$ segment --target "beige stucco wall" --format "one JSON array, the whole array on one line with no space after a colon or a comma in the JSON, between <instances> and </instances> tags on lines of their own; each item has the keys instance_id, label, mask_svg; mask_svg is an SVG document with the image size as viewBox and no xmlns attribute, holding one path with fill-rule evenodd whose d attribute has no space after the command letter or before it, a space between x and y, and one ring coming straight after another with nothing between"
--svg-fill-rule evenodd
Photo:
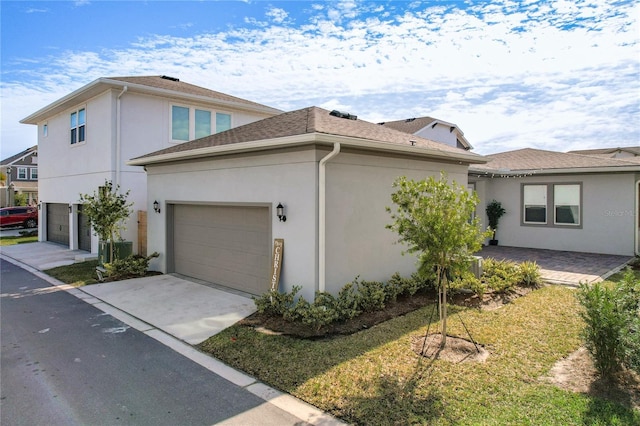
<instances>
[{"instance_id":1,"label":"beige stucco wall","mask_svg":"<svg viewBox=\"0 0 640 426\"><path fill-rule=\"evenodd\" d=\"M479 179L477 185L481 190L482 204L477 208L486 224L485 204L493 199L500 201L508 213L500 219L497 237L499 245L622 255L634 256L635 235L637 231L635 178L633 173L617 174L599 174L532 176L517 178L509 178ZM522 207L521 194L522 183L582 183L583 196L582 227L525 226L521 224Z\"/></svg>"},{"instance_id":2,"label":"beige stucco wall","mask_svg":"<svg viewBox=\"0 0 640 426\"><path fill-rule=\"evenodd\" d=\"M327 254L326 291L335 292L358 276L364 280L386 281L397 271L406 277L416 271L416 256L408 254L403 256L402 252L407 247L396 243L398 235L384 227L392 221L385 207L392 207L391 195L394 190L392 184L400 175L419 180L432 176L439 178L441 170L447 172L449 179L466 187L467 181L467 166L403 158L391 158L378 156L341 153L327 164Z\"/></svg>"}]
</instances>

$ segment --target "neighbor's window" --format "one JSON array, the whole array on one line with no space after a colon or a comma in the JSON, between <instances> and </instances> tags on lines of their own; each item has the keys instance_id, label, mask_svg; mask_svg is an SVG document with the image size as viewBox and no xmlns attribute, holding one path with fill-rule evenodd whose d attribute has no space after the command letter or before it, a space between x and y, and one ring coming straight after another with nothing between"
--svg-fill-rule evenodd
<instances>
[{"instance_id":1,"label":"neighbor's window","mask_svg":"<svg viewBox=\"0 0 640 426\"><path fill-rule=\"evenodd\" d=\"M38 178L38 170L36 167L32 167L31 169L30 167L30 179L35 180Z\"/></svg>"},{"instance_id":2,"label":"neighbor's window","mask_svg":"<svg viewBox=\"0 0 640 426\"><path fill-rule=\"evenodd\" d=\"M70 143L74 144L86 141L85 140L86 112L84 108L74 112L70 114Z\"/></svg>"},{"instance_id":3,"label":"neighbor's window","mask_svg":"<svg viewBox=\"0 0 640 426\"><path fill-rule=\"evenodd\" d=\"M172 139L174 140L189 141L189 108L185 107L176 106L172 106Z\"/></svg>"},{"instance_id":4,"label":"neighbor's window","mask_svg":"<svg viewBox=\"0 0 640 426\"><path fill-rule=\"evenodd\" d=\"M204 137L211 135L211 112L209 111L195 109L195 139L199 138Z\"/></svg>"},{"instance_id":5,"label":"neighbor's window","mask_svg":"<svg viewBox=\"0 0 640 426\"><path fill-rule=\"evenodd\" d=\"M564 225L580 225L580 184L556 184L554 187L554 223Z\"/></svg>"},{"instance_id":6,"label":"neighbor's window","mask_svg":"<svg viewBox=\"0 0 640 426\"><path fill-rule=\"evenodd\" d=\"M230 129L231 127L231 118L230 114L218 113L216 113L216 133L222 132Z\"/></svg>"},{"instance_id":7,"label":"neighbor's window","mask_svg":"<svg viewBox=\"0 0 640 426\"><path fill-rule=\"evenodd\" d=\"M27 179L27 168L23 167L19 167L17 170L17 179Z\"/></svg>"},{"instance_id":8,"label":"neighbor's window","mask_svg":"<svg viewBox=\"0 0 640 426\"><path fill-rule=\"evenodd\" d=\"M547 185L524 185L523 189L524 215L523 222L529 224L547 224Z\"/></svg>"}]
</instances>

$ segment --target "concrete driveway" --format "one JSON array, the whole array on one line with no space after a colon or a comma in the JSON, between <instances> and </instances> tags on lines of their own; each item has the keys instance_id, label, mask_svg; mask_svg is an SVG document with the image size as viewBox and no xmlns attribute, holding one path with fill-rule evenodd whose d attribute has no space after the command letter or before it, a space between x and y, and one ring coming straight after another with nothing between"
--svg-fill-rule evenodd
<instances>
[{"instance_id":1,"label":"concrete driveway","mask_svg":"<svg viewBox=\"0 0 640 426\"><path fill-rule=\"evenodd\" d=\"M105 303L152 327L163 331L189 344L197 344L255 312L255 305L252 299L248 296L205 285L196 281L173 275L159 275L149 277L90 285L77 289L93 298L86 300L92 303ZM67 265L96 256L81 250L71 250L61 245L45 242L0 247L0 254L40 271L63 265Z\"/></svg>"}]
</instances>

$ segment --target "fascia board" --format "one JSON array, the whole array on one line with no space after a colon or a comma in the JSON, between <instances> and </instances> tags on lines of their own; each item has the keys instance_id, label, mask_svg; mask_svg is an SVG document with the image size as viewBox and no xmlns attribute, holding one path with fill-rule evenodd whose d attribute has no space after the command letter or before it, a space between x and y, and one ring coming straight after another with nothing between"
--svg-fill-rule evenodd
<instances>
[{"instance_id":1,"label":"fascia board","mask_svg":"<svg viewBox=\"0 0 640 426\"><path fill-rule=\"evenodd\" d=\"M126 164L132 166L141 166L204 157L275 149L296 146L312 144L325 144L330 145L337 142L344 146L381 152L407 153L416 156L475 164L483 164L487 161L481 156L464 152L460 153L453 153L425 148L373 141L342 136L319 133L311 133L280 138L246 142L202 148L128 160Z\"/></svg>"},{"instance_id":2,"label":"fascia board","mask_svg":"<svg viewBox=\"0 0 640 426\"><path fill-rule=\"evenodd\" d=\"M469 173L488 176L489 175L511 176L526 175L541 175L578 174L601 173L615 173L640 172L640 165L638 166L623 166L601 167L562 168L560 169L538 169L516 170L498 170L476 169L470 168Z\"/></svg>"},{"instance_id":3,"label":"fascia board","mask_svg":"<svg viewBox=\"0 0 640 426\"><path fill-rule=\"evenodd\" d=\"M109 89L118 89L126 86L131 90L144 93L153 94L160 96L195 101L202 103L220 105L218 106L273 115L283 113L280 110L265 106L260 106L216 99L205 96L188 94L186 93L117 80L105 78L100 78L55 101L21 120L20 123L25 124L37 124L42 120L57 114L66 110L75 104L83 102Z\"/></svg>"}]
</instances>

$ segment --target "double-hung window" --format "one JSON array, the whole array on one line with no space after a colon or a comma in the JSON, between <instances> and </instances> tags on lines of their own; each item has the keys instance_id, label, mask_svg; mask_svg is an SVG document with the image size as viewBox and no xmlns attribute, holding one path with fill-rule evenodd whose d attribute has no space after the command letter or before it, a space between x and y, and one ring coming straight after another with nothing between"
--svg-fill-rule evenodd
<instances>
[{"instance_id":1,"label":"double-hung window","mask_svg":"<svg viewBox=\"0 0 640 426\"><path fill-rule=\"evenodd\" d=\"M28 179L27 178L27 168L25 167L18 167L17 172L17 179L24 180Z\"/></svg>"},{"instance_id":2,"label":"double-hung window","mask_svg":"<svg viewBox=\"0 0 640 426\"><path fill-rule=\"evenodd\" d=\"M215 113L215 123L212 121L213 111L182 106L173 105L171 111L171 139L174 141L187 141L208 136L212 134L227 130L231 128L231 115L224 113ZM215 129L212 127L215 124Z\"/></svg>"},{"instance_id":3,"label":"double-hung window","mask_svg":"<svg viewBox=\"0 0 640 426\"><path fill-rule=\"evenodd\" d=\"M38 171L37 167L34 167L30 168L30 179L33 180L37 180L38 178Z\"/></svg>"},{"instance_id":4,"label":"double-hung window","mask_svg":"<svg viewBox=\"0 0 640 426\"><path fill-rule=\"evenodd\" d=\"M581 226L581 210L582 196L581 198L582 186L579 182L562 184L523 184L522 189L522 225L567 226Z\"/></svg>"},{"instance_id":5,"label":"double-hung window","mask_svg":"<svg viewBox=\"0 0 640 426\"><path fill-rule=\"evenodd\" d=\"M86 110L83 108L76 111L72 112L70 116L70 143L74 144L86 141L86 133L85 129L86 123Z\"/></svg>"}]
</instances>

